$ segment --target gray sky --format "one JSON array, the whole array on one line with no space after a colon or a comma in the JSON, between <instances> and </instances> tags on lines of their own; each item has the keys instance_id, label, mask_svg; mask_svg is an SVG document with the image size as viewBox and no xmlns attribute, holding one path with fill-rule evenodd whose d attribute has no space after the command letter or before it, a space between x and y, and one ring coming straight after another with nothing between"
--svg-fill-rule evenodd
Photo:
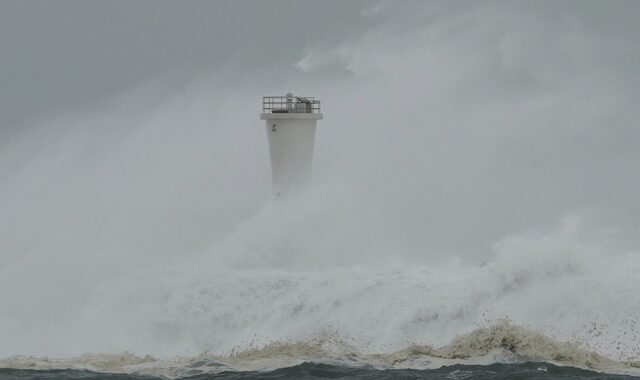
<instances>
[{"instance_id":1,"label":"gray sky","mask_svg":"<svg viewBox=\"0 0 640 380\"><path fill-rule=\"evenodd\" d=\"M222 69L251 70L277 67L285 71L304 54L304 49L335 45L353 38L380 24L386 24L398 32L477 8L492 7L504 10L524 10L540 21L553 27L575 23L590 33L590 38L605 45L597 55L588 58L598 60L616 73L611 73L615 79L626 82L629 91L637 87L638 76L634 75L638 57L637 49L633 47L638 31L634 17L640 6L634 0L606 2L589 1L491 2L460 1L440 2L403 1L399 2L343 1L332 0L318 1L273 0L267 1L128 1L124 0L102 1L62 0L53 2L41 0L5 0L0 5L0 51L3 57L0 75L0 126L2 131L25 126L24 121L86 107L150 81L164 81L173 86L185 85L204 73Z\"/></svg>"},{"instance_id":2,"label":"gray sky","mask_svg":"<svg viewBox=\"0 0 640 380\"><path fill-rule=\"evenodd\" d=\"M24 126L25 121L83 108L149 81L162 80L173 86L185 85L204 73L230 67L240 71L279 65L291 66L307 46L333 43L362 30L373 21L361 16L366 1L208 1L85 1L81 0L43 1L8 0L0 3L0 51L3 58L0 73L0 126L3 131Z\"/></svg>"},{"instance_id":3,"label":"gray sky","mask_svg":"<svg viewBox=\"0 0 640 380\"><path fill-rule=\"evenodd\" d=\"M3 228L9 248L1 260L26 252L48 252L51 246L71 255L103 250L105 257L144 252L166 252L215 246L219 235L255 212L269 196L268 150L258 116L260 96L293 90L322 98L325 117L318 132L314 175L318 184L333 189L332 196L306 199L319 210L298 209L288 221L293 229L310 219L300 237L318 236L317 223L324 226L325 255L344 260L341 248L409 258L459 254L480 261L490 256L493 243L508 235L552 225L568 215L587 215L583 219L617 235L612 240L626 249L636 248L640 186L639 69L640 1L222 1L1 1L0 5L0 135L0 184Z\"/></svg>"}]
</instances>

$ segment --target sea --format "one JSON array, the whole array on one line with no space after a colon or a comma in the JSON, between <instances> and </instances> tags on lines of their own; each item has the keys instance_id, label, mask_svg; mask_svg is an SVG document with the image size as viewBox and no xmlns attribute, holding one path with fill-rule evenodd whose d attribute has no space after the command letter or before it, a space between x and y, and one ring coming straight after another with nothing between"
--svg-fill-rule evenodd
<instances>
[{"instance_id":1,"label":"sea","mask_svg":"<svg viewBox=\"0 0 640 380\"><path fill-rule=\"evenodd\" d=\"M466 379L499 380L532 379L561 380L579 379L622 380L636 378L631 376L601 373L572 367L563 367L545 363L528 362L520 364L493 364L484 366L462 365L447 366L432 370L356 368L316 363L305 363L291 367L283 368L271 371L222 372L214 374L195 374L182 378L195 380L218 379L238 380L243 379L268 380L277 379L372 379L388 380L397 379L453 380ZM89 380L107 379L118 380L151 380L164 378L147 375L101 373L84 370L38 370L16 369L0 369L0 378L10 380L70 379Z\"/></svg>"},{"instance_id":2,"label":"sea","mask_svg":"<svg viewBox=\"0 0 640 380\"><path fill-rule=\"evenodd\" d=\"M620 379L640 376L640 323L638 281L640 262L635 253L613 253L580 241L575 222L568 221L545 233L512 236L495 245L495 257L484 263L441 262L430 265L410 265L400 262L343 267L327 265L311 259L320 253L303 251L283 235L298 227L291 225L261 235L264 219L275 220L282 204L261 210L264 215L249 219L214 255L195 256L181 263L158 265L112 278L76 275L66 284L60 274L46 274L59 280L55 287L28 287L26 280L38 282L38 277L20 277L20 267L14 263L13 283L2 277L5 291L17 292L3 301L5 313L0 338L0 379L467 379ZM95 273L109 273L109 268L97 267Z\"/></svg>"}]
</instances>

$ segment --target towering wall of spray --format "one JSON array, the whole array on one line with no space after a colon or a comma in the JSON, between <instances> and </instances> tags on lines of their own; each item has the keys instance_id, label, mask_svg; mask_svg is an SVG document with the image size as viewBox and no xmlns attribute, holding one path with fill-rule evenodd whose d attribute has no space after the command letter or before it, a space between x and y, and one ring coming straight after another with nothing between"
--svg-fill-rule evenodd
<instances>
[{"instance_id":1,"label":"towering wall of spray","mask_svg":"<svg viewBox=\"0 0 640 380\"><path fill-rule=\"evenodd\" d=\"M316 125L317 121L323 118L320 112L320 102L310 97L297 97L290 93L285 96L271 96L263 98L263 112L260 119L265 120L269 144L272 170L273 191L276 196L281 196L309 182L311 174Z\"/></svg>"}]
</instances>

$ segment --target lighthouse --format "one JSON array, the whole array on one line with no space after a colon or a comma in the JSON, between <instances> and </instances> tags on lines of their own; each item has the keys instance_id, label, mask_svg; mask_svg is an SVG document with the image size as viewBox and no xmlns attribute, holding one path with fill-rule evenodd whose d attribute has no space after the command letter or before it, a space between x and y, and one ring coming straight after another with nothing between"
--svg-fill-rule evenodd
<instances>
[{"instance_id":1,"label":"lighthouse","mask_svg":"<svg viewBox=\"0 0 640 380\"><path fill-rule=\"evenodd\" d=\"M263 97L263 106L260 118L266 121L266 129L269 145L271 162L273 191L275 196L281 197L310 182L317 120L321 120L323 116L320 110L320 101L312 97L295 96L289 92L286 96L269 96Z\"/></svg>"}]
</instances>

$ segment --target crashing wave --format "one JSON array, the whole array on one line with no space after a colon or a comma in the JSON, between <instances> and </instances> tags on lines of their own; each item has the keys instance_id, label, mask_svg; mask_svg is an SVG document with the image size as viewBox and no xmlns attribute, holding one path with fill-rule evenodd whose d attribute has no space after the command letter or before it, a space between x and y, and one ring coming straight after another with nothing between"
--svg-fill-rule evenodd
<instances>
[{"instance_id":1,"label":"crashing wave","mask_svg":"<svg viewBox=\"0 0 640 380\"><path fill-rule=\"evenodd\" d=\"M338 337L334 336L295 342L274 342L258 348L234 351L227 355L217 355L206 352L191 357L181 356L166 358L136 355L132 353L89 353L69 358L56 358L25 356L15 356L0 360L0 368L29 369L83 369L101 372L158 375L174 378L204 373L216 373L224 371L264 371L293 366L305 362L328 363L338 365L384 369L397 368L435 369L445 365L462 364L489 364L499 362L515 362L542 361L555 364L608 372L640 374L640 362L618 362L582 348L576 343L559 341L527 328L504 321L487 328L480 328L456 338L448 345L437 348L426 345L413 345L397 352L368 354L361 352Z\"/></svg>"}]
</instances>

